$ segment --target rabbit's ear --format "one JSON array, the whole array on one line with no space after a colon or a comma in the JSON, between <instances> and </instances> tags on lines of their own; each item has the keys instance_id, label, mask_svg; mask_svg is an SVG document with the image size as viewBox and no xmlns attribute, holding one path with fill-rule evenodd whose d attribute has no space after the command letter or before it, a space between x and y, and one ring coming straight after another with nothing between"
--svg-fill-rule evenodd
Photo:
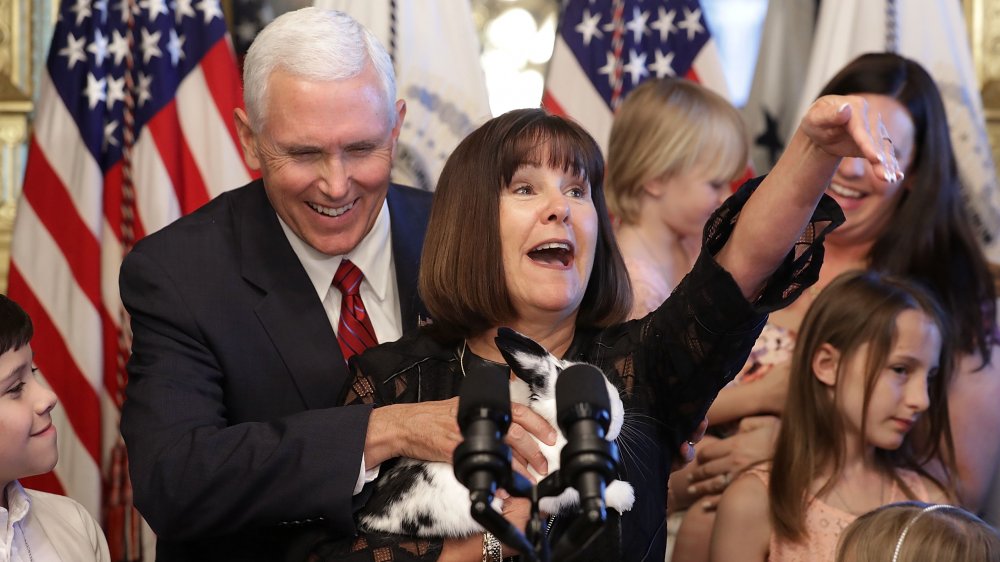
<instances>
[{"instance_id":1,"label":"rabbit's ear","mask_svg":"<svg viewBox=\"0 0 1000 562\"><path fill-rule=\"evenodd\" d=\"M520 379L528 384L533 395L550 396L550 382L554 384L552 377L558 373L557 363L554 357L550 354L539 344L527 337L509 328L501 327L495 340L498 348L513 373Z\"/></svg>"}]
</instances>

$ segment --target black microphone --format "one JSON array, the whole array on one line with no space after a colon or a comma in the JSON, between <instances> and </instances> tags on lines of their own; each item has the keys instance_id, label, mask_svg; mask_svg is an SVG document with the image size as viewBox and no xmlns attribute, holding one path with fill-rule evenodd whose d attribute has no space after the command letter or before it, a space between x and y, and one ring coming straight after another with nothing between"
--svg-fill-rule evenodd
<instances>
[{"instance_id":1,"label":"black microphone","mask_svg":"<svg viewBox=\"0 0 1000 562\"><path fill-rule=\"evenodd\" d=\"M502 441L511 423L511 412L509 382L509 371L504 365L480 364L468 371L461 388L458 412L458 423L464 440L455 450L453 459L456 478L469 489L473 515L489 509L498 485L503 485L511 479L511 449Z\"/></svg>"},{"instance_id":2,"label":"black microphone","mask_svg":"<svg viewBox=\"0 0 1000 562\"><path fill-rule=\"evenodd\" d=\"M579 492L581 505L586 519L592 522L604 521L606 517L604 494L606 485L617 477L618 457L616 446L605 438L610 425L610 400L604 375L598 368L584 363L567 367L559 376L556 385L557 422L567 441L560 454L560 472L563 480Z\"/></svg>"}]
</instances>

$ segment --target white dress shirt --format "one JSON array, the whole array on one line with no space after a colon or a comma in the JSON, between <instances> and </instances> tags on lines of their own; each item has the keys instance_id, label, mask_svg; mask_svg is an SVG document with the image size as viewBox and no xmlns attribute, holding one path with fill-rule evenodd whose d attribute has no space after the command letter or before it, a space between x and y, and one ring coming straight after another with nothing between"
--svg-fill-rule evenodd
<instances>
[{"instance_id":1,"label":"white dress shirt","mask_svg":"<svg viewBox=\"0 0 1000 562\"><path fill-rule=\"evenodd\" d=\"M323 304L334 332L338 332L342 295L332 284L333 278L343 259L349 259L364 275L360 288L360 294L376 334L379 343L396 341L402 334L401 315L395 269L391 247L390 216L387 205L385 201L371 230L349 254L332 256L321 253L301 239L278 217L283 230Z\"/></svg>"},{"instance_id":2,"label":"white dress shirt","mask_svg":"<svg viewBox=\"0 0 1000 562\"><path fill-rule=\"evenodd\" d=\"M336 334L339 327L342 293L332 285L333 278L343 259L349 259L364 275L359 291L379 343L391 342L400 338L402 334L401 312L391 242L390 213L384 201L382 207L371 230L352 251L344 255L330 256L320 252L301 239L279 218L279 222L293 250L303 266L323 305L331 326ZM358 494L366 483L374 480L378 474L378 466L366 471L363 454L360 474L353 493Z\"/></svg>"},{"instance_id":3,"label":"white dress shirt","mask_svg":"<svg viewBox=\"0 0 1000 562\"><path fill-rule=\"evenodd\" d=\"M79 503L67 497L31 490L25 490L16 480L6 485L2 492L7 498L7 509L0 507L0 562L110 562L110 555L104 535L98 524Z\"/></svg>"}]
</instances>

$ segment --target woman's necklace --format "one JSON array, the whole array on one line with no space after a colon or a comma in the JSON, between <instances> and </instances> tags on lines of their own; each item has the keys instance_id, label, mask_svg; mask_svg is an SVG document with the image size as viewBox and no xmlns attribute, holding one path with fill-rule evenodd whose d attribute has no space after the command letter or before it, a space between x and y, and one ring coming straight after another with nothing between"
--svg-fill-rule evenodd
<instances>
[{"instance_id":1,"label":"woman's necklace","mask_svg":"<svg viewBox=\"0 0 1000 562\"><path fill-rule=\"evenodd\" d=\"M866 513L871 510L864 510L860 511L853 508L839 491L837 487L834 486L833 493L844 507L848 513L855 515L860 515ZM885 482L884 478L880 478L879 505L884 505L887 503L884 495L885 487Z\"/></svg>"},{"instance_id":2,"label":"woman's necklace","mask_svg":"<svg viewBox=\"0 0 1000 562\"><path fill-rule=\"evenodd\" d=\"M456 348L456 357L459 362L460 371L464 379L466 376L466 372L464 366L464 358L466 350L468 347L468 341L466 338L460 347ZM475 355L472 356L488 364L489 364L505 368L510 368L505 364Z\"/></svg>"},{"instance_id":3,"label":"woman's necklace","mask_svg":"<svg viewBox=\"0 0 1000 562\"><path fill-rule=\"evenodd\" d=\"M464 357L466 349L468 344L466 339L464 339L461 347L457 349L457 353L456 354L459 361L460 370L464 379L467 376L464 367Z\"/></svg>"}]
</instances>

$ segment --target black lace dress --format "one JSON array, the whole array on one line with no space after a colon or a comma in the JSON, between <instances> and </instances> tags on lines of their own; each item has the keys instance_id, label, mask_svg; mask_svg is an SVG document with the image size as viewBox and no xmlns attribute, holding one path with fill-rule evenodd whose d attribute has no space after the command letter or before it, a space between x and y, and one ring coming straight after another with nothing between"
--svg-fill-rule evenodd
<instances>
[{"instance_id":1,"label":"black lace dress","mask_svg":"<svg viewBox=\"0 0 1000 562\"><path fill-rule=\"evenodd\" d=\"M759 182L753 181L743 187L715 213L706 228L703 251L691 272L659 309L640 319L602 329L579 327L565 359L598 365L621 391L626 413L626 426L619 441L622 460L620 479L630 482L637 492L634 507L617 521L612 517L613 527L594 545L595 551L587 560L660 561L664 559L667 482L673 456L698 425L720 389L741 369L769 313L787 304L816 279L823 258L822 237L844 220L841 211L831 199L824 197L804 235L752 304L746 300L730 275L711 258L723 247L747 198ZM458 395L463 375L457 352L462 342L438 342L426 334L420 333L374 348L355 360L356 377L344 402L384 404L445 399ZM322 542L314 549L311 560L435 560L440 552L440 541L395 537L360 535L351 540Z\"/></svg>"}]
</instances>

